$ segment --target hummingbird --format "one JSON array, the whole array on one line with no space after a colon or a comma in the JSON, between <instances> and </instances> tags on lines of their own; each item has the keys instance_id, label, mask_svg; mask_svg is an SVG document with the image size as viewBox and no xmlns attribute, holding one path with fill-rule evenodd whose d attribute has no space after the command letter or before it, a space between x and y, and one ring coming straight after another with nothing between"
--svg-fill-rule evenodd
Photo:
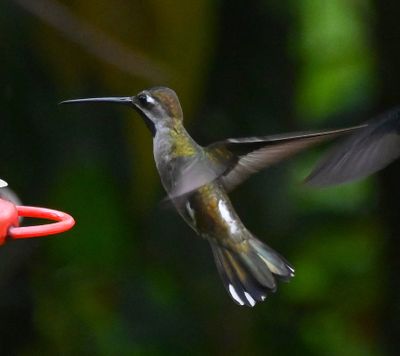
<instances>
[{"instance_id":1,"label":"hummingbird","mask_svg":"<svg viewBox=\"0 0 400 356\"><path fill-rule=\"evenodd\" d=\"M257 237L245 227L235 210L227 194L242 183L253 174L316 144L347 134L368 129L368 124L333 130L310 131L241 138L230 138L216 142L204 147L198 144L189 134L184 127L182 109L177 95L172 89L165 87L154 87L128 97L106 97L66 100L60 104L103 103L111 103L126 106L133 109L140 115L152 134L154 159L163 186L170 200L180 215L195 232L210 243L216 266L225 288L235 303L252 307L258 302L264 301L269 293L276 292L278 280L288 281L296 274L293 266L282 256ZM319 169L310 176L310 184L320 176L326 177L325 169Z\"/></svg>"}]
</instances>

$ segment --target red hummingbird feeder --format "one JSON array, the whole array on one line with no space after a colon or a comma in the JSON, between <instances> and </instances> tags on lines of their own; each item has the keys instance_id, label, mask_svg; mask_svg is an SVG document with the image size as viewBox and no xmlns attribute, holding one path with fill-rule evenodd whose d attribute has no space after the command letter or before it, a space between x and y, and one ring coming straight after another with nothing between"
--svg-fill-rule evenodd
<instances>
[{"instance_id":1,"label":"red hummingbird feeder","mask_svg":"<svg viewBox=\"0 0 400 356\"><path fill-rule=\"evenodd\" d=\"M72 228L75 224L73 217L63 212L45 208L15 205L11 202L6 200L0 199L0 245L4 244L7 238L16 239L20 239L40 237L64 232ZM56 222L42 225L29 226L19 227L19 217L44 219L54 221Z\"/></svg>"}]
</instances>

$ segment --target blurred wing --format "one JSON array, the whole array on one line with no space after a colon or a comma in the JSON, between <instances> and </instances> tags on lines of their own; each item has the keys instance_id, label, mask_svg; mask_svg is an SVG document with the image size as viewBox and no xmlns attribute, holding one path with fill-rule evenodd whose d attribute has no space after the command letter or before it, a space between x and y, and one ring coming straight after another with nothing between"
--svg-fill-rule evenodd
<instances>
[{"instance_id":1,"label":"blurred wing","mask_svg":"<svg viewBox=\"0 0 400 356\"><path fill-rule=\"evenodd\" d=\"M175 167L170 173L169 184L170 188L168 194L170 199L174 199L189 194L202 186L213 181L221 175L225 171L226 167L218 162L209 159L205 152L200 152L196 157L177 157L174 166Z\"/></svg>"},{"instance_id":2,"label":"blurred wing","mask_svg":"<svg viewBox=\"0 0 400 356\"><path fill-rule=\"evenodd\" d=\"M365 124L359 126L342 129L311 132L302 132L260 137L229 139L215 143L207 147L206 150L214 160L219 163L219 167L223 167L220 178L225 188L229 191L233 189L253 174L265 168L281 161L313 145L336 137L343 134L348 133L366 126Z\"/></svg>"},{"instance_id":3,"label":"blurred wing","mask_svg":"<svg viewBox=\"0 0 400 356\"><path fill-rule=\"evenodd\" d=\"M307 184L315 186L327 186L340 184L365 177L385 167L400 156L400 108L383 115L376 120L369 122L367 127L352 135L341 144L334 147L332 151L320 162L306 179Z\"/></svg>"}]
</instances>

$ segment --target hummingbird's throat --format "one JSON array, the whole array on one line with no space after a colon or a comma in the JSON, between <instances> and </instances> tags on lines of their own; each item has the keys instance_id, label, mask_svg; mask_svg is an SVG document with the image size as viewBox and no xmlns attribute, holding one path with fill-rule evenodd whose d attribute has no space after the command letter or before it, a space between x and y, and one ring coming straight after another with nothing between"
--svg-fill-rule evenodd
<instances>
[{"instance_id":1,"label":"hummingbird's throat","mask_svg":"<svg viewBox=\"0 0 400 356\"><path fill-rule=\"evenodd\" d=\"M142 118L144 122L150 131L152 135L152 137L154 137L156 133L156 128L154 122L150 119L139 109L137 109L137 111Z\"/></svg>"}]
</instances>

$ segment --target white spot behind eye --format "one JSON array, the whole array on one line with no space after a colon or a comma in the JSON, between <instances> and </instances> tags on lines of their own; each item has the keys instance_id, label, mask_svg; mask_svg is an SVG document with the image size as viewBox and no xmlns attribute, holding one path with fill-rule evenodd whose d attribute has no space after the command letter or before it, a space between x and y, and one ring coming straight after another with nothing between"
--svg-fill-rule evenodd
<instances>
[{"instance_id":1,"label":"white spot behind eye","mask_svg":"<svg viewBox=\"0 0 400 356\"><path fill-rule=\"evenodd\" d=\"M8 185L6 181L5 183L5 181L0 179L0 188L5 187Z\"/></svg>"},{"instance_id":2,"label":"white spot behind eye","mask_svg":"<svg viewBox=\"0 0 400 356\"><path fill-rule=\"evenodd\" d=\"M150 97L152 96L146 95L146 101L151 104L155 104L155 102L154 98Z\"/></svg>"}]
</instances>

